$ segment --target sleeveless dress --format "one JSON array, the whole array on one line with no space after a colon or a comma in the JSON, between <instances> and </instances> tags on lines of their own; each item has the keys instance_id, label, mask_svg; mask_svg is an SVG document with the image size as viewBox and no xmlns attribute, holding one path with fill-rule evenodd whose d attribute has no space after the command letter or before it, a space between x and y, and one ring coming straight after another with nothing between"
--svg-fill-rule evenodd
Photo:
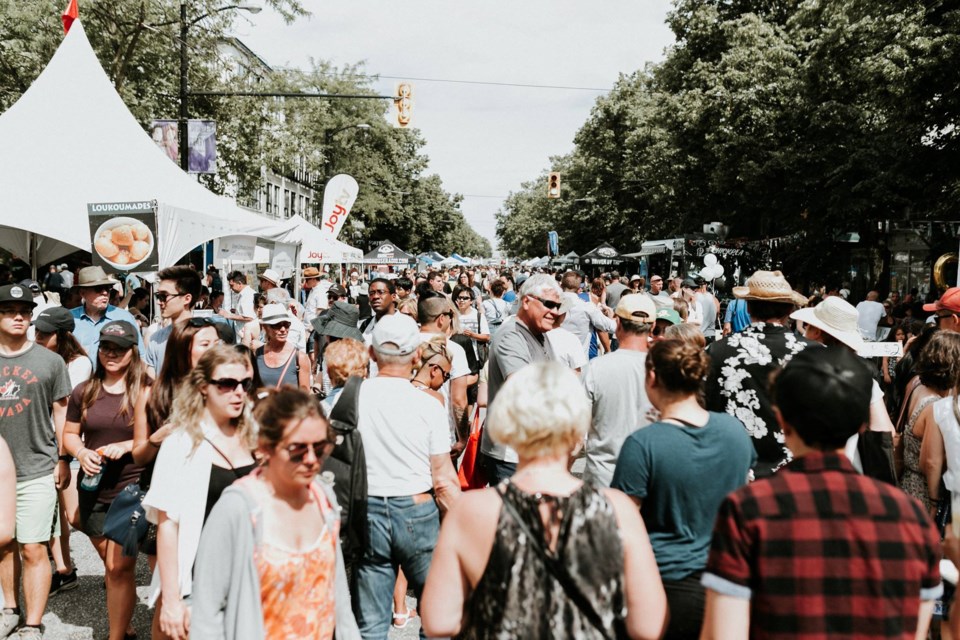
<instances>
[{"instance_id":1,"label":"sleeveless dress","mask_svg":"<svg viewBox=\"0 0 960 640\"><path fill-rule=\"evenodd\" d=\"M570 599L563 588L544 565L542 559L507 509L502 508L489 561L483 575L465 603L464 627L458 638L466 640L495 639L567 639L590 640L604 637ZM623 551L614 511L597 486L586 482L569 497L525 494L508 481L498 488L504 501L508 501L534 535L546 535L538 507L541 502L551 502L560 521L555 554L603 622L609 637L617 637L616 629L625 620L626 606L624 593Z\"/></svg>"},{"instance_id":2,"label":"sleeveless dress","mask_svg":"<svg viewBox=\"0 0 960 640\"><path fill-rule=\"evenodd\" d=\"M921 400L909 417L903 432L903 451L904 465L903 476L901 480L901 487L905 492L918 500L926 509L930 507L926 478L920 467L920 451L922 443L922 439L916 436L913 432L914 425L924 409L941 398L931 395Z\"/></svg>"}]
</instances>

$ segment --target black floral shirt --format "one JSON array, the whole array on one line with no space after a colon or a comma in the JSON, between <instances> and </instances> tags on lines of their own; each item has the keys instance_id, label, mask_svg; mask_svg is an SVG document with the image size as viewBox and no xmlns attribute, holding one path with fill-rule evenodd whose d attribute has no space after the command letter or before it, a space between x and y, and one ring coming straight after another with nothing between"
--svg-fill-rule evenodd
<instances>
[{"instance_id":1,"label":"black floral shirt","mask_svg":"<svg viewBox=\"0 0 960 640\"><path fill-rule=\"evenodd\" d=\"M795 355L809 346L818 344L799 336L785 326L763 323L754 323L739 333L735 333L710 345L707 350L711 358L711 368L706 387L707 410L727 413L740 420L753 440L758 458L754 471L756 478L769 476L792 459L792 454L785 445L783 435L776 421L768 393L771 373L785 365Z\"/></svg>"}]
</instances>

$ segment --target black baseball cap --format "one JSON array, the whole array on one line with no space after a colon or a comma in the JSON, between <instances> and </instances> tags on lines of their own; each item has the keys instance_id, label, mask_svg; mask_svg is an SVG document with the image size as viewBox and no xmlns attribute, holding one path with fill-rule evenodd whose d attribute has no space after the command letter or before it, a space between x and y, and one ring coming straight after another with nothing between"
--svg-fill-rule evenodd
<instances>
[{"instance_id":1,"label":"black baseball cap","mask_svg":"<svg viewBox=\"0 0 960 640\"><path fill-rule=\"evenodd\" d=\"M26 279L18 283L22 286L29 288L32 292L37 293L41 293L41 287L39 283L35 280L31 279Z\"/></svg>"},{"instance_id":2,"label":"black baseball cap","mask_svg":"<svg viewBox=\"0 0 960 640\"><path fill-rule=\"evenodd\" d=\"M33 323L37 331L45 333L54 333L61 330L74 331L75 327L75 319L68 309L61 307L50 307L42 310Z\"/></svg>"},{"instance_id":3,"label":"black baseball cap","mask_svg":"<svg viewBox=\"0 0 960 640\"><path fill-rule=\"evenodd\" d=\"M129 322L122 320L110 321L100 330L100 342L108 342L124 348L128 348L138 344L138 335L136 330Z\"/></svg>"},{"instance_id":4,"label":"black baseball cap","mask_svg":"<svg viewBox=\"0 0 960 640\"><path fill-rule=\"evenodd\" d=\"M34 302L32 292L27 288L19 284L8 285L0 286L0 303L9 302L23 303L35 307L37 303Z\"/></svg>"}]
</instances>

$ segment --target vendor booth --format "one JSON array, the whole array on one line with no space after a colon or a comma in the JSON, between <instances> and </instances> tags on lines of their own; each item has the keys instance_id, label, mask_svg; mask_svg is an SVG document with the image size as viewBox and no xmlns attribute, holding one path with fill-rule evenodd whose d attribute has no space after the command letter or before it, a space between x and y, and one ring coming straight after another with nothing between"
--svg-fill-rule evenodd
<instances>
[{"instance_id":1,"label":"vendor booth","mask_svg":"<svg viewBox=\"0 0 960 640\"><path fill-rule=\"evenodd\" d=\"M632 259L622 254L616 249L608 243L604 243L596 248L580 257L580 263L584 269L589 271L594 275L604 271L608 271L621 268L627 263L632 261Z\"/></svg>"},{"instance_id":2,"label":"vendor booth","mask_svg":"<svg viewBox=\"0 0 960 640\"><path fill-rule=\"evenodd\" d=\"M385 242L363 256L363 264L368 265L407 266L416 263L416 258L397 247L391 242Z\"/></svg>"}]
</instances>

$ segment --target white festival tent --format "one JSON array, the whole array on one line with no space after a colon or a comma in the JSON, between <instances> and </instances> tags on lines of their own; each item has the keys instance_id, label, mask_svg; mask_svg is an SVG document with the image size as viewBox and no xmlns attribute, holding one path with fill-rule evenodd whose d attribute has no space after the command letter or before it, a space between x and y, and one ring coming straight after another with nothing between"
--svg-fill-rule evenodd
<instances>
[{"instance_id":1,"label":"white festival tent","mask_svg":"<svg viewBox=\"0 0 960 640\"><path fill-rule=\"evenodd\" d=\"M215 195L183 171L160 150L128 110L98 60L79 21L75 21L44 71L14 105L0 117L0 246L27 260L34 242L33 266L44 264L79 249L92 250L87 210L88 203L158 201L159 266L169 266L198 245L225 235L244 235L273 240L292 229L290 222L267 219L238 207L232 199Z\"/></svg>"},{"instance_id":2,"label":"white festival tent","mask_svg":"<svg viewBox=\"0 0 960 640\"><path fill-rule=\"evenodd\" d=\"M362 251L334 238L306 220L298 214L293 216L289 220L294 227L277 240L277 242L300 245L300 254L297 263L304 264L337 263L362 263L363 259Z\"/></svg>"}]
</instances>

